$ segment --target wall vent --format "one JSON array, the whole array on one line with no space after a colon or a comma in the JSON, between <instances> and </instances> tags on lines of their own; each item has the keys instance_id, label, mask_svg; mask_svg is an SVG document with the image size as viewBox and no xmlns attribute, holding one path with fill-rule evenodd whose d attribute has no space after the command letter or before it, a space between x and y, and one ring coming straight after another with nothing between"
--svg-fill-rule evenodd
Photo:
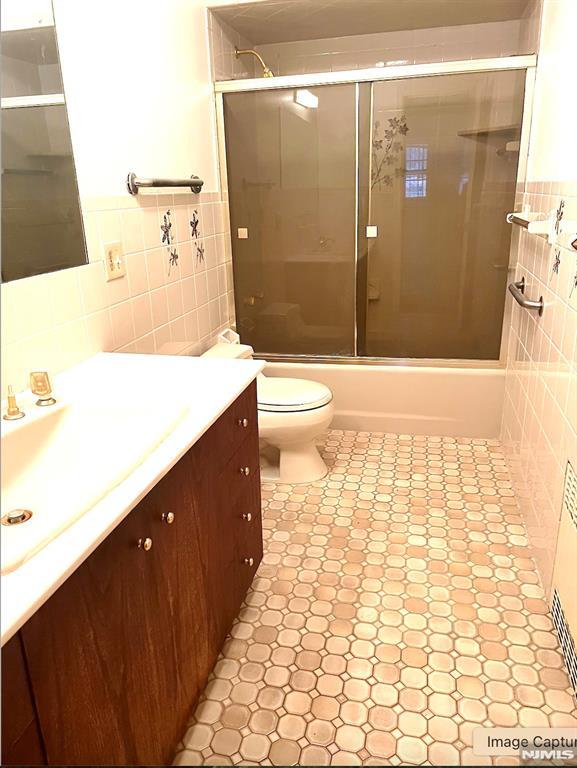
<instances>
[{"instance_id":1,"label":"wall vent","mask_svg":"<svg viewBox=\"0 0 577 768\"><path fill-rule=\"evenodd\" d=\"M577 654L573 638L566 620L557 590L555 589L553 593L552 606L552 616L557 632L565 660L570 681L576 696L577 696Z\"/></svg>"},{"instance_id":2,"label":"wall vent","mask_svg":"<svg viewBox=\"0 0 577 768\"><path fill-rule=\"evenodd\" d=\"M563 508L567 512L575 527L577 530L577 476L571 463L567 461L563 499Z\"/></svg>"}]
</instances>

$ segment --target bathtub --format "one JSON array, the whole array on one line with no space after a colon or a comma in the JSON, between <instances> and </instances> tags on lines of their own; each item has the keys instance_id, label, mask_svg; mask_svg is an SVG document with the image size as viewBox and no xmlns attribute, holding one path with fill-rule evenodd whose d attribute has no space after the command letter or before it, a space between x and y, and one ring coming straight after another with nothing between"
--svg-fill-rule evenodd
<instances>
[{"instance_id":1,"label":"bathtub","mask_svg":"<svg viewBox=\"0 0 577 768\"><path fill-rule=\"evenodd\" d=\"M266 375L313 379L326 384L334 393L335 415L332 427L338 429L459 437L499 438L506 371L501 367L473 367L378 364L374 365L347 363L342 364L287 362L268 362L264 371Z\"/></svg>"}]
</instances>

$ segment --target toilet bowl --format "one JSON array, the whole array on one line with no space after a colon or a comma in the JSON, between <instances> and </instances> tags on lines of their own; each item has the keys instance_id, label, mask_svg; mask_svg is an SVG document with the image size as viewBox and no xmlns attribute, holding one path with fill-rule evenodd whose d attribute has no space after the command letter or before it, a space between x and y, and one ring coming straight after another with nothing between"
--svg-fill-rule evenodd
<instances>
[{"instance_id":1,"label":"toilet bowl","mask_svg":"<svg viewBox=\"0 0 577 768\"><path fill-rule=\"evenodd\" d=\"M260 373L257 379L258 420L261 445L261 476L265 479L289 484L308 483L321 479L327 474L328 469L316 446L316 440L331 423L334 412L331 389L315 381L301 379L268 377ZM235 359L251 358L253 354L252 347L240 344L217 343L202 356Z\"/></svg>"}]
</instances>

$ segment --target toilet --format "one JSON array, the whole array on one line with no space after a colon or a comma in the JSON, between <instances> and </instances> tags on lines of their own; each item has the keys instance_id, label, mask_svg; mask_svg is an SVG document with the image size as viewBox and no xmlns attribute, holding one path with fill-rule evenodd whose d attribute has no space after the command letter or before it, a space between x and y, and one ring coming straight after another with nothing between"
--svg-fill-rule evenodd
<instances>
[{"instance_id":1,"label":"toilet","mask_svg":"<svg viewBox=\"0 0 577 768\"><path fill-rule=\"evenodd\" d=\"M313 381L293 378L269 377L259 373L257 380L258 421L261 444L261 476L265 479L288 484L309 483L323 478L329 470L316 447L315 441L331 423L334 412L332 392L326 385ZM202 357L215 357L233 359L250 359L253 355L253 347L236 343L222 343L215 344Z\"/></svg>"}]
</instances>

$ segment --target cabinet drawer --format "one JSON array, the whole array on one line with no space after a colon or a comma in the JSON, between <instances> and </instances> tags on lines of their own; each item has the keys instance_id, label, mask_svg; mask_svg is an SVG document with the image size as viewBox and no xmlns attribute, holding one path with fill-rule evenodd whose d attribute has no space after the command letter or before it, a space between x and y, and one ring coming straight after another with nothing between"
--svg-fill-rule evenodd
<instances>
[{"instance_id":1,"label":"cabinet drawer","mask_svg":"<svg viewBox=\"0 0 577 768\"><path fill-rule=\"evenodd\" d=\"M255 494L260 498L260 474L258 444L258 438L257 433L253 432L248 434L241 446L236 450L222 470L220 474L218 482L224 493L223 500L225 504L233 504L239 496L249 493L254 499Z\"/></svg>"},{"instance_id":2,"label":"cabinet drawer","mask_svg":"<svg viewBox=\"0 0 577 768\"><path fill-rule=\"evenodd\" d=\"M262 524L260 506L260 494L255 493L255 489L250 489L238 496L231 508L232 526L235 538L236 559L238 564L239 582L238 587L243 600L263 557Z\"/></svg>"},{"instance_id":3,"label":"cabinet drawer","mask_svg":"<svg viewBox=\"0 0 577 768\"><path fill-rule=\"evenodd\" d=\"M256 391L256 382L252 382L239 397L225 412L211 428L205 437L209 438L216 465L219 469L225 466L230 457L235 453L247 438L258 441L258 421Z\"/></svg>"},{"instance_id":4,"label":"cabinet drawer","mask_svg":"<svg viewBox=\"0 0 577 768\"><path fill-rule=\"evenodd\" d=\"M247 439L230 460L220 477L219 482L221 490L221 508L225 513L230 526L233 543L235 567L234 571L237 581L233 588L236 595L237 612L253 579L263 555L260 486L260 474L257 440ZM250 473L245 474L247 467Z\"/></svg>"}]
</instances>

